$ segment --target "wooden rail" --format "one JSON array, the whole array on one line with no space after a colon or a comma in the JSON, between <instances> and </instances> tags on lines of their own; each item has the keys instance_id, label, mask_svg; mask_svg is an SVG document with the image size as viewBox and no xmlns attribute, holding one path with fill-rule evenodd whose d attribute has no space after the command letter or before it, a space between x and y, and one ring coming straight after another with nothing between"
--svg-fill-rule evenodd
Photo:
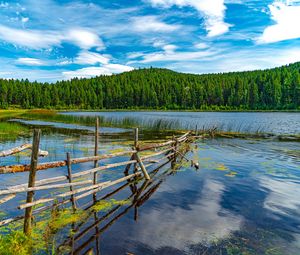
<instances>
[{"instance_id":1,"label":"wooden rail","mask_svg":"<svg viewBox=\"0 0 300 255\"><path fill-rule=\"evenodd\" d=\"M135 128L133 146L132 150L126 150L115 153L98 155L99 123L97 118L95 129L95 148L93 156L78 158L71 158L70 153L67 153L66 160L42 163L38 163L38 157L45 153L39 149L40 135L40 130L34 130L34 137L32 145L25 144L10 150L0 152L0 157L12 155L26 149L32 149L31 163L6 166L0 166L0 174L9 174L29 171L29 182L9 187L5 189L0 189L0 204L5 203L15 198L17 193L26 193L27 197L26 202L16 206L20 209L25 209L25 215L1 221L0 226L2 226L19 219L24 219L24 232L30 236L33 215L49 208L48 206L34 210L34 206L53 202L57 205L71 203L74 210L77 210L77 201L92 194L95 202L97 193L102 190L117 184L127 181L128 183L137 178L143 178L147 180L151 180L151 174L148 173L148 168L154 166L159 167L159 163L164 164L164 160L175 162L177 155L182 154L179 150L181 144L190 142L193 137L190 132L166 142L140 146L138 138L138 129ZM98 172L109 169L113 169L126 165L124 177L114 180L98 182ZM60 167L67 167L67 174L39 180L36 180L36 172L46 170ZM72 165L94 161L94 168L80 171L75 173L72 172ZM123 161L105 164L98 166L99 161L118 157L120 156L128 156L129 158ZM35 199L36 192L54 189L54 193L47 194L49 197L42 197ZM149 155L140 155L146 151L150 151ZM128 173L133 165L133 174ZM62 191L63 188L68 188L70 191Z\"/></svg>"}]
</instances>

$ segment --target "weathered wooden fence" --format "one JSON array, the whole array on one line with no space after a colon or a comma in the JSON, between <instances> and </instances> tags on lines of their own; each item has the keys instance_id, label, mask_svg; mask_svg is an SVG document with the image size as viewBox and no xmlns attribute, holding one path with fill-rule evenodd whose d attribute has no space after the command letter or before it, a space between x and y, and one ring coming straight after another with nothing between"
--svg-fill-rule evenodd
<instances>
[{"instance_id":1,"label":"weathered wooden fence","mask_svg":"<svg viewBox=\"0 0 300 255\"><path fill-rule=\"evenodd\" d=\"M147 181L151 180L151 176L147 170L149 167L162 165L168 162L175 162L178 156L184 157L183 153L179 151L181 146L192 141L194 137L190 131L183 135L163 143L149 144L144 145L139 142L139 137L138 128L134 129L134 140L132 149L115 153L98 155L99 123L97 118L95 130L95 147L93 156L80 158L71 158L70 152L66 154L66 160L43 163L38 163L38 157L48 155L48 153L39 149L40 140L41 134L41 130L34 130L33 142L32 145L25 145L9 150L0 153L0 157L12 155L26 149L32 149L30 165L20 165L0 166L0 174L9 174L23 172L29 172L28 183L11 186L5 189L0 189L0 204L5 203L14 198L20 193L27 193L26 202L17 205L18 210L25 209L24 215L18 217L6 219L0 222L0 227L17 220L24 219L24 233L30 234L32 227L32 220L34 215L51 208L55 201L55 205L59 205L71 203L74 211L77 209L77 201L92 194L95 202L97 200L96 196L99 191L120 183L127 181L128 183L135 178L143 178ZM125 166L124 177L114 180L99 182L97 174L101 171L108 169L113 169L121 166ZM67 170L66 174L53 177L36 180L36 172L66 166ZM72 166L75 164L85 163L86 162L94 162L94 168L73 173ZM51 190L60 191L61 188L66 188L70 190L58 193L51 194L47 197L35 199L35 193L39 191ZM128 156L128 160L100 165L98 165L101 160L121 157ZM133 168L133 172L129 174L130 168ZM34 207L44 205L36 210ZM44 206L45 202L49 204Z\"/></svg>"}]
</instances>

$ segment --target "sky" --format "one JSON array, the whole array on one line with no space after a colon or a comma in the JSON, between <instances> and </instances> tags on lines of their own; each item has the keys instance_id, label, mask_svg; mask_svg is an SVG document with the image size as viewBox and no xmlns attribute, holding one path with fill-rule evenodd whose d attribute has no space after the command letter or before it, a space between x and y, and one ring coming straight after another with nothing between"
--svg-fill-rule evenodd
<instances>
[{"instance_id":1,"label":"sky","mask_svg":"<svg viewBox=\"0 0 300 255\"><path fill-rule=\"evenodd\" d=\"M119 73L147 67L167 68L178 72L197 73L213 73L265 69L300 61L300 0L138 0L96 0L92 1L74 0L14 0L0 2L0 78L28 79L32 81L52 82L74 78L91 77Z\"/></svg>"}]
</instances>

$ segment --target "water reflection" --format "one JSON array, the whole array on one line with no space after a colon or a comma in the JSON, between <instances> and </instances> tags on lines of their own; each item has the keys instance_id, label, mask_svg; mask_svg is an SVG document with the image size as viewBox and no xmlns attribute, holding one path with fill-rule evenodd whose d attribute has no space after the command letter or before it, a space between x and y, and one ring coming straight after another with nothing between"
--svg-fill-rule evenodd
<instances>
[{"instance_id":1,"label":"water reflection","mask_svg":"<svg viewBox=\"0 0 300 255\"><path fill-rule=\"evenodd\" d=\"M200 140L196 148L186 156L199 162L201 168L197 171L188 164L178 169L171 169L167 166L153 172L153 182L129 182L106 194L102 194L102 200L115 199L119 201L130 199L129 203L116 205L108 211L91 212L88 219L71 227L75 234L69 235L69 229L59 234L56 240L62 252L71 246L73 254L83 254L91 250L95 254L215 254L299 254L300 246L300 203L298 198L300 190L299 144L286 142L232 139ZM93 136L78 134L69 135L58 133L50 133L42 136L42 149L50 151L50 157L41 161L60 160L65 157L65 153L69 151L76 157L93 153ZM111 141L117 137L108 137L102 136L100 152L103 153L121 146ZM16 184L24 182L25 176L4 175L0 182L2 186L13 181ZM103 172L99 177L101 181L122 176L124 168L116 171ZM56 176L61 169L54 169L49 172L41 172L39 177L46 177ZM26 142L26 138L2 145L7 148ZM9 157L1 163L6 164L15 162L15 158ZM0 207L0 209L10 211L15 205L7 203L7 208ZM29 157L22 157L22 162L29 161ZM123 133L117 139L126 139ZM78 167L74 166L74 171L83 170ZM89 169L91 165L79 166Z\"/></svg>"}]
</instances>

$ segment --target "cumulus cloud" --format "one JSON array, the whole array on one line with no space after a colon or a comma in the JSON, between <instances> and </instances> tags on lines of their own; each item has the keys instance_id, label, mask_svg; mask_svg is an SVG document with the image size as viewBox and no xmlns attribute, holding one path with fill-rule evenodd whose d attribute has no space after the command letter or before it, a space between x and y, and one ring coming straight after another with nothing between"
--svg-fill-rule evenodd
<instances>
[{"instance_id":1,"label":"cumulus cloud","mask_svg":"<svg viewBox=\"0 0 300 255\"><path fill-rule=\"evenodd\" d=\"M271 15L271 19L275 22L275 24L267 27L262 34L257 40L258 43L272 43L292 39L300 38L300 5L294 5L296 1L287 1L285 4L281 1L275 1L273 4L269 5L269 10Z\"/></svg>"},{"instance_id":2,"label":"cumulus cloud","mask_svg":"<svg viewBox=\"0 0 300 255\"><path fill-rule=\"evenodd\" d=\"M135 31L142 32L171 32L179 29L181 27L178 25L171 25L159 20L159 18L158 17L149 15L150 16L146 16L136 17L132 18L132 27Z\"/></svg>"},{"instance_id":3,"label":"cumulus cloud","mask_svg":"<svg viewBox=\"0 0 300 255\"><path fill-rule=\"evenodd\" d=\"M110 75L118 73L131 71L135 68L129 66L117 64L108 64L100 67L88 67L79 69L72 71L67 71L63 72L63 75L65 79L71 79L76 77L81 78L88 78L103 75Z\"/></svg>"},{"instance_id":4,"label":"cumulus cloud","mask_svg":"<svg viewBox=\"0 0 300 255\"><path fill-rule=\"evenodd\" d=\"M98 50L102 50L104 48L104 44L102 40L100 39L98 35L93 32L79 28L80 29L73 29L69 30L64 38L65 41L69 41L76 44L77 45L83 49L89 49L93 47L97 47Z\"/></svg>"},{"instance_id":5,"label":"cumulus cloud","mask_svg":"<svg viewBox=\"0 0 300 255\"><path fill-rule=\"evenodd\" d=\"M97 47L97 49L103 49L104 45L102 41L97 34L91 31L84 29L70 29L67 31L47 31L35 30L19 29L11 28L0 24L0 40L19 46L26 47L32 49L43 49L50 48L53 46L59 46L63 42L69 42L74 44L83 49L89 49L93 47Z\"/></svg>"},{"instance_id":6,"label":"cumulus cloud","mask_svg":"<svg viewBox=\"0 0 300 255\"><path fill-rule=\"evenodd\" d=\"M208 32L208 37L212 37L216 36L221 35L229 31L230 24L229 24L224 21L225 17L226 6L225 5L224 0L200 0L202 1L196 0L148 0L155 6L160 6L166 8L176 5L180 7L189 6L194 8L204 17L205 23L205 28Z\"/></svg>"}]
</instances>

